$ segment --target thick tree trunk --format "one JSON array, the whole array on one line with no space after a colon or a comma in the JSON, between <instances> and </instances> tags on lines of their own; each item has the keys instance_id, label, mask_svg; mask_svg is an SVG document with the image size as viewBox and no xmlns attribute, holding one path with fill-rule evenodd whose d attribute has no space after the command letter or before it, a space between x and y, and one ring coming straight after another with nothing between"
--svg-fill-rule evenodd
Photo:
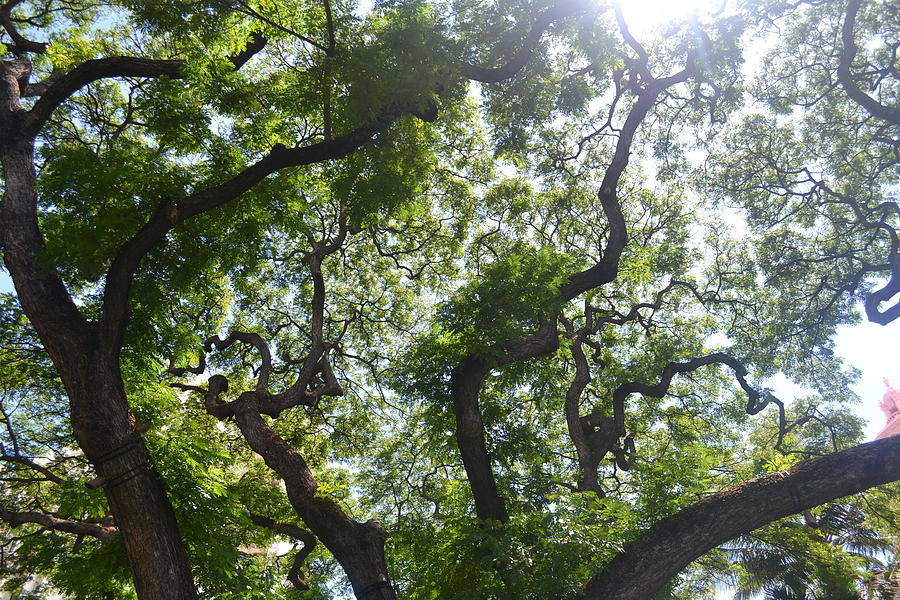
<instances>
[{"instance_id":1,"label":"thick tree trunk","mask_svg":"<svg viewBox=\"0 0 900 600\"><path fill-rule=\"evenodd\" d=\"M505 503L498 490L485 440L485 432L478 401L481 387L489 368L477 358L467 358L453 372L451 386L456 422L456 439L469 483L473 493L477 517L482 520L491 520L506 522L508 518Z\"/></svg>"},{"instance_id":2,"label":"thick tree trunk","mask_svg":"<svg viewBox=\"0 0 900 600\"><path fill-rule=\"evenodd\" d=\"M776 520L864 490L900 479L900 436L894 436L803 462L790 469L760 477L709 497L660 521L624 549L604 570L586 585L583 598L593 600L647 600L694 560L718 545Z\"/></svg>"},{"instance_id":3,"label":"thick tree trunk","mask_svg":"<svg viewBox=\"0 0 900 600\"><path fill-rule=\"evenodd\" d=\"M189 565L172 508L154 471L145 444L134 431L133 419L129 411L118 362L118 349L104 351L95 329L79 312L62 282L51 269L40 262L45 245L38 227L33 140L21 135L23 111L18 105L19 64L3 63L0 69L0 99L3 108L0 118L0 151L5 187L0 213L0 236L5 264L14 282L20 303L57 368L70 400L71 420L76 441L107 483L105 490L131 566L138 595L142 600L192 600L197 597Z\"/></svg>"},{"instance_id":4,"label":"thick tree trunk","mask_svg":"<svg viewBox=\"0 0 900 600\"><path fill-rule=\"evenodd\" d=\"M134 428L134 420L128 408L118 367L97 359L93 369L79 379L76 390L70 391L72 422L77 441L104 481L103 486L128 556L138 597L142 599L195 600L197 596L189 563L173 510L144 442Z\"/></svg>"}]
</instances>

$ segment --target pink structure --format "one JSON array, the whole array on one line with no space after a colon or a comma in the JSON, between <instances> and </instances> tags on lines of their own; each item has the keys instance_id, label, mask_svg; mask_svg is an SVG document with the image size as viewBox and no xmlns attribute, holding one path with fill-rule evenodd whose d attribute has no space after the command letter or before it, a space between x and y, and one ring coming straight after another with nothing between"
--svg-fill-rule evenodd
<instances>
[{"instance_id":1,"label":"pink structure","mask_svg":"<svg viewBox=\"0 0 900 600\"><path fill-rule=\"evenodd\" d=\"M887 420L885 427L876 435L875 440L880 439L900 434L900 389L893 388L888 380L883 379L887 389L880 403L881 410L885 413Z\"/></svg>"}]
</instances>

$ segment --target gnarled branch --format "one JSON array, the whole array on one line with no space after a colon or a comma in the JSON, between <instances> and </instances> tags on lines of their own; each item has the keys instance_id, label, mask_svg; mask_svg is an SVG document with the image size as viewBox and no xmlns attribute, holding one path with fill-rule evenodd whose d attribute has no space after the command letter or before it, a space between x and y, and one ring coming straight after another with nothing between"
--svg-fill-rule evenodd
<instances>
[{"instance_id":1,"label":"gnarled branch","mask_svg":"<svg viewBox=\"0 0 900 600\"><path fill-rule=\"evenodd\" d=\"M315 406L323 396L341 396L344 392L333 371L329 357L332 345L325 343L323 335L326 293L321 264L324 257L340 249L349 231L346 219L341 217L338 234L331 240L321 242L309 238L312 249L303 256L303 261L308 265L313 283L313 292L311 302L311 336L309 352L294 383L285 390L277 394L271 394L268 384L272 371L271 352L268 343L257 333L233 331L223 340L218 336L209 337L204 343L198 366L178 368L170 360L169 373L179 376L189 373L199 375L206 371L206 354L215 348L221 352L239 341L255 347L260 355L261 363L255 389L254 402L260 413L276 417L285 410L298 405ZM218 395L227 390L227 380L221 375L223 381L218 392L211 389L204 394L207 412L220 419L232 416L238 401L230 403L221 402ZM195 386L174 384L184 390L203 391Z\"/></svg>"},{"instance_id":2,"label":"gnarled branch","mask_svg":"<svg viewBox=\"0 0 900 600\"><path fill-rule=\"evenodd\" d=\"M452 373L451 386L457 427L456 432L460 452L475 500L477 516L482 519L492 519L502 522L508 519L504 501L498 491L485 441L485 434L478 404L479 395L485 376L495 367L548 354L559 347L556 319L555 315L552 320L545 321L537 332L500 343L503 356L490 365L476 356L466 357ZM628 240L625 220L617 196L618 183L628 164L633 139L637 129L664 90L693 76L696 71L692 55L686 67L673 75L648 81L637 93L637 99L627 116L619 137L612 160L604 175L598 194L599 199L610 226L610 234L602 258L594 266L570 276L559 292L562 301L568 301L589 290L613 281L618 273L619 260Z\"/></svg>"},{"instance_id":3,"label":"gnarled branch","mask_svg":"<svg viewBox=\"0 0 900 600\"><path fill-rule=\"evenodd\" d=\"M864 307L867 317L871 322L886 325L900 317L900 300L885 310L879 309L882 303L888 301L900 292L900 253L894 252L888 258L891 272L888 282L880 288L869 293L864 302Z\"/></svg>"},{"instance_id":4,"label":"gnarled branch","mask_svg":"<svg viewBox=\"0 0 900 600\"><path fill-rule=\"evenodd\" d=\"M843 45L840 55L840 59L837 71L838 79L848 96L872 115L896 125L900 125L900 109L895 106L888 106L880 103L862 90L854 80L851 71L852 63L857 53L857 48L854 36L854 29L856 20L861 4L861 0L849 0L841 33L841 41Z\"/></svg>"},{"instance_id":5,"label":"gnarled branch","mask_svg":"<svg viewBox=\"0 0 900 600\"><path fill-rule=\"evenodd\" d=\"M609 237L601 259L594 265L569 277L567 283L560 288L560 295L563 300L568 301L587 291L606 284L614 280L618 273L619 260L628 240L626 224L617 196L617 185L629 162L632 142L637 129L656 102L660 94L670 86L686 81L697 73L693 56L689 56L687 67L672 75L650 81L639 91L635 104L631 109L621 129L612 160L605 173L598 192L598 197L609 224Z\"/></svg>"}]
</instances>

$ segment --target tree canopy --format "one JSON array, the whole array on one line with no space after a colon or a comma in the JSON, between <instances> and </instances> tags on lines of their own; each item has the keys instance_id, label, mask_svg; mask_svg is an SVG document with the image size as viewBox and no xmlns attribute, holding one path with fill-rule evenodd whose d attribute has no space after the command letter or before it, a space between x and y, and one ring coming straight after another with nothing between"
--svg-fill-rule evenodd
<instances>
[{"instance_id":1,"label":"tree canopy","mask_svg":"<svg viewBox=\"0 0 900 600\"><path fill-rule=\"evenodd\" d=\"M711 598L724 583L746 598L840 599L895 593L900 435L862 444L862 422L852 413L854 372L833 353L835 329L865 319L884 325L900 317L900 65L900 4L895 0L740 0L690 12L651 31L605 0L151 0L9 0L0 6L0 160L3 170L0 242L15 292L0 297L0 583L11 592L30 582L33 596L151 600L308 598L587 599ZM804 386L805 395L787 403L764 386L776 374Z\"/></svg>"}]
</instances>

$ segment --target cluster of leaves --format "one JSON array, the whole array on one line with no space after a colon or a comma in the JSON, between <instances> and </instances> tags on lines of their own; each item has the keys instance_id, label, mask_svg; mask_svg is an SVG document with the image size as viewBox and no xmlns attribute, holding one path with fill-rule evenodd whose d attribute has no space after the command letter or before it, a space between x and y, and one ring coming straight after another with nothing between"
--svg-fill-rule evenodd
<instances>
[{"instance_id":1,"label":"cluster of leaves","mask_svg":"<svg viewBox=\"0 0 900 600\"><path fill-rule=\"evenodd\" d=\"M291 385L309 345L314 283L307 256L318 245L339 244L320 265L327 294L323 334L345 393L285 414L271 425L316 471L320 495L334 500L355 518L377 517L389 532L389 562L400 593L409 598L568 597L643 529L713 491L859 442L862 425L846 408L853 376L832 352L834 327L857 320L855 302L874 284L858 278L860 266L880 262L890 246L876 228L863 226L844 197L871 208L898 179L895 148L827 78L839 57L823 56L844 15L837 3L820 2L784 16L777 5L765 7L767 18L789 24L760 84L748 87L767 112L739 115L739 124L696 137L713 156L688 176L692 132L730 118L743 97L740 38L754 23L756 4L734 17L682 26L654 45L647 69L661 75L700 48L702 80L668 91L642 127L618 191L629 237L613 283L565 303L559 293L571 275L600 261L612 232L595 192L609 163L639 76L626 73L635 60L611 12L591 9L553 27L520 74L497 86L468 86L461 73L473 65L498 65L525 37L543 2L378 2L366 16L352 2L128 2L102 17L126 25L100 35L90 11L62 10L51 52L35 62L36 76L99 56L128 53L185 59L184 79L91 84L58 109L40 147L39 189L45 268L63 276L87 316L97 316L103 274L121 244L137 231L161 201L221 183L280 145L299 146L332 138L395 111L441 114L437 123L406 115L354 154L326 163L272 175L230 204L181 224L144 261L132 288L122 373L134 418L152 426L145 438L169 493L202 593L209 598L323 597L347 592L335 561L320 544L308 560L312 590L302 593L281 586L290 558L241 552L286 540L252 524L249 513L291 523L297 519L277 479L246 446L235 426L206 415L196 397L169 389L163 372L169 361L194 364L204 338L231 329L258 332L268 339L276 359L271 388ZM562 321L589 329L591 379L580 398L580 414L611 418L614 391L626 382L656 383L666 365L726 347L745 359L755 382L781 371L815 392L786 408L787 433L769 410L751 419L730 371L710 368L679 376L663 398L632 396L625 402L625 428L637 445L629 471L608 460L599 467L606 498L574 489L579 467L563 417L566 392L576 374L570 336L561 335L557 352L489 372L479 398L488 449L512 519L504 524L476 521L454 431L450 380L466 358L497 366L508 342ZM699 562L668 590L701 598L714 594L709 573L774 598L850 597L867 570L891 559L880 514L896 513L896 492L889 489L865 507L840 503L811 514L817 526L785 521L723 550L739 567ZM81 485L91 474L67 427L67 403L54 369L11 296L3 296L0 350L1 443L38 462L67 470L63 482L34 479L9 460L0 469L15 479L0 492L0 504L91 522L107 517L104 496ZM8 560L0 576L11 591L38 572L69 598L133 598L120 542L79 539L27 525L0 535ZM228 374L235 394L254 385L260 357L236 345L210 357L210 371ZM739 209L749 225L745 236L697 199L699 193ZM259 31L268 46L237 73L229 61ZM884 34L870 9L859 17L867 37Z\"/></svg>"}]
</instances>

